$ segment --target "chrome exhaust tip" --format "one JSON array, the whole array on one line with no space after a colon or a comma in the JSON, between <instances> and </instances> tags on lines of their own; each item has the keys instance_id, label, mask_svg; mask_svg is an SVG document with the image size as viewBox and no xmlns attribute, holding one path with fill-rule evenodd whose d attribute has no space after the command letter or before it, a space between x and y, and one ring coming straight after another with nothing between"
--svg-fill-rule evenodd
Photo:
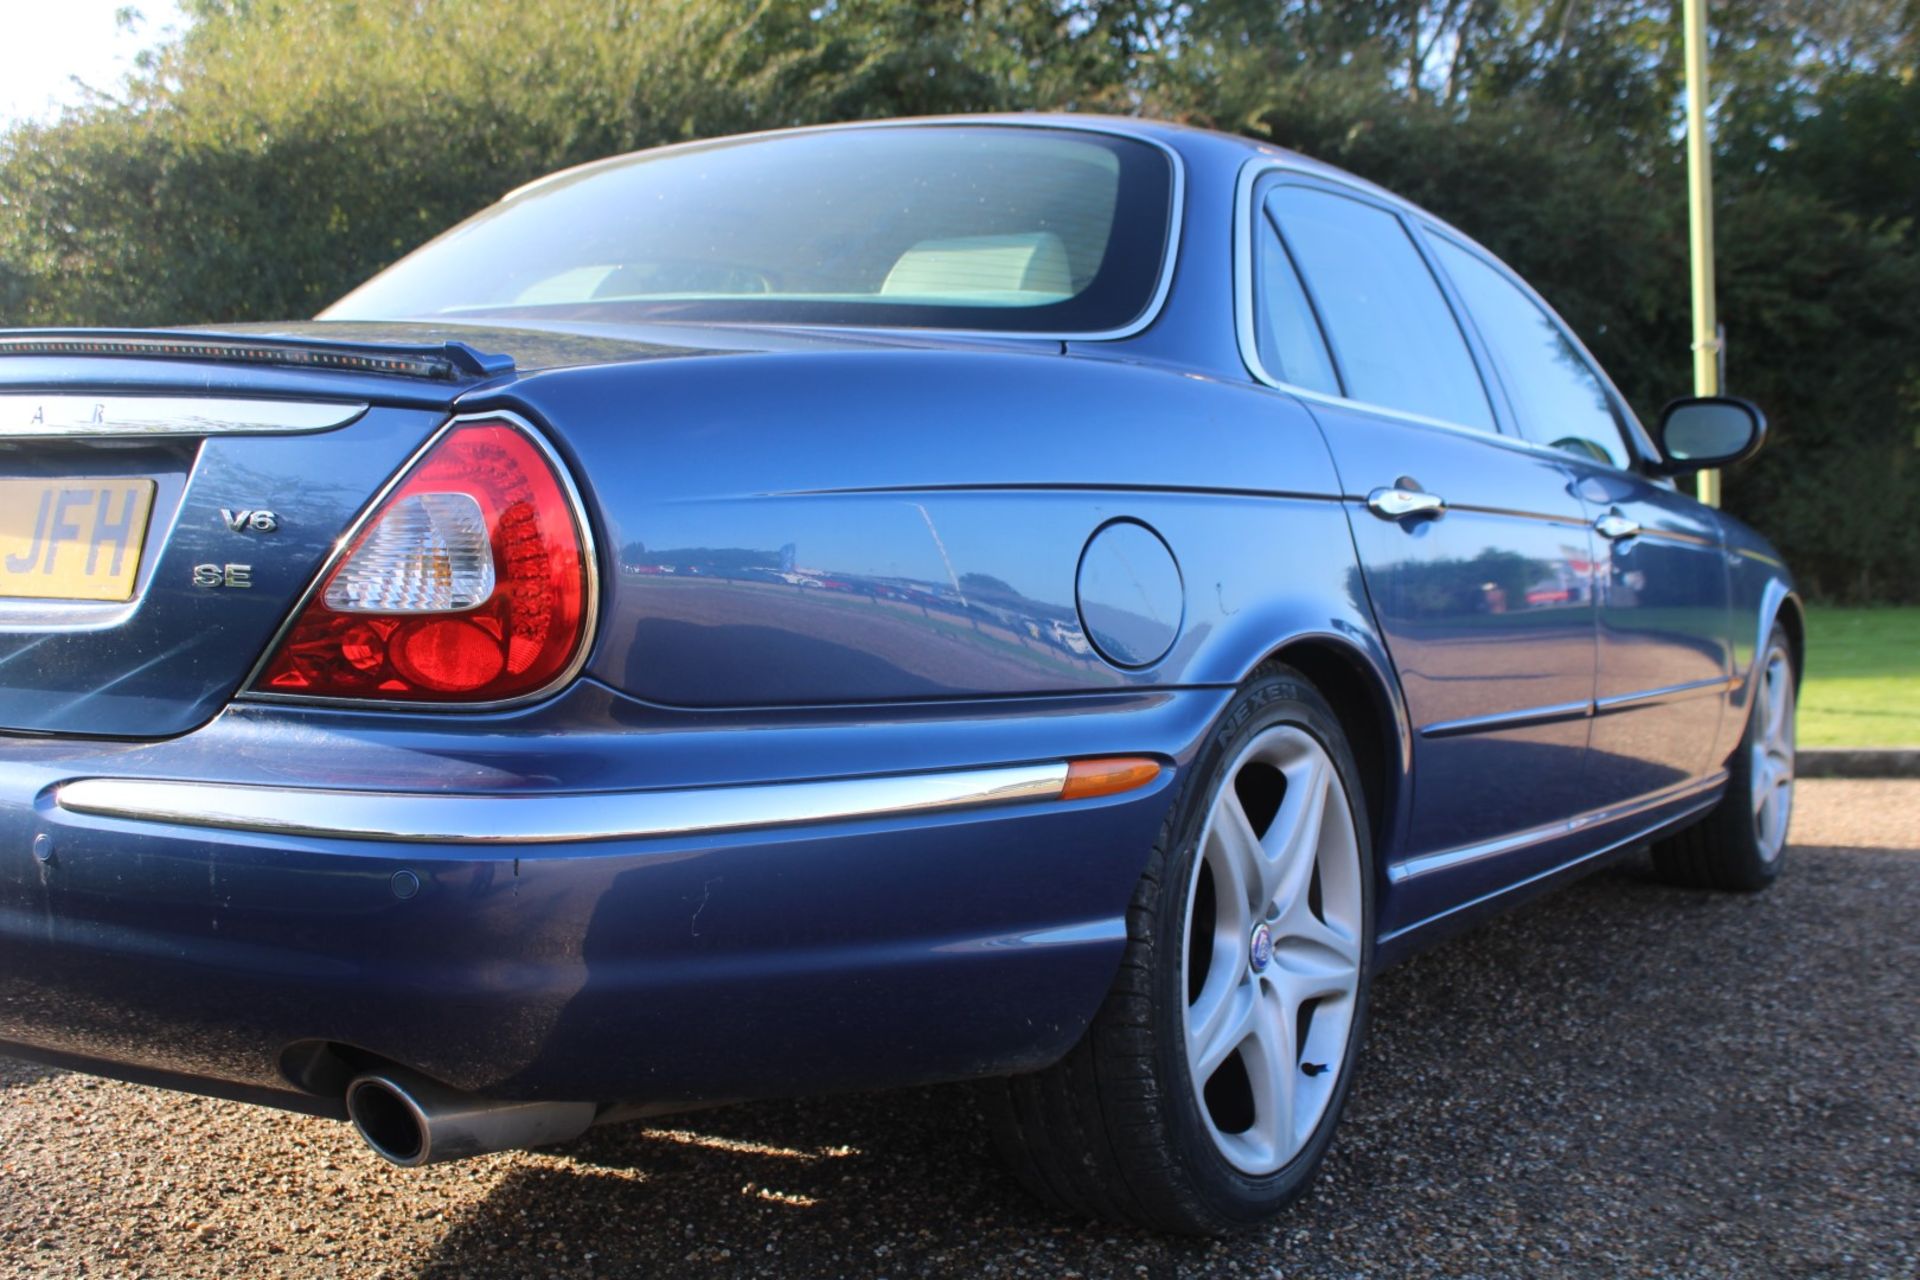
<instances>
[{"instance_id":1,"label":"chrome exhaust tip","mask_svg":"<svg viewBox=\"0 0 1920 1280\"><path fill-rule=\"evenodd\" d=\"M580 1102L508 1102L487 1100L463 1093L403 1069L391 1068L364 1073L350 1082L344 1095L349 1118L362 1139L377 1155L400 1167L413 1167L503 1151L570 1141L586 1131L597 1117L597 1104Z\"/></svg>"}]
</instances>

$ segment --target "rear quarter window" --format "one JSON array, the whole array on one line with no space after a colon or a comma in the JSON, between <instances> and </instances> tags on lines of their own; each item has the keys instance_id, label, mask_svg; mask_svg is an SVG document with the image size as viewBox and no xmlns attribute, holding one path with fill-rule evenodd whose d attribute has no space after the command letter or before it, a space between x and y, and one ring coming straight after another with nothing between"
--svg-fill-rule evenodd
<instances>
[{"instance_id":1,"label":"rear quarter window","mask_svg":"<svg viewBox=\"0 0 1920 1280\"><path fill-rule=\"evenodd\" d=\"M1453 283L1493 360L1522 432L1528 439L1619 467L1626 456L1618 415L1601 379L1552 317L1521 289L1488 261L1443 236L1430 236L1441 266Z\"/></svg>"},{"instance_id":2,"label":"rear quarter window","mask_svg":"<svg viewBox=\"0 0 1920 1280\"><path fill-rule=\"evenodd\" d=\"M1286 240L1325 328L1347 395L1354 400L1490 432L1496 429L1486 391L1452 310L1404 224L1392 213L1362 201L1312 188L1281 184L1267 196L1266 207Z\"/></svg>"}]
</instances>

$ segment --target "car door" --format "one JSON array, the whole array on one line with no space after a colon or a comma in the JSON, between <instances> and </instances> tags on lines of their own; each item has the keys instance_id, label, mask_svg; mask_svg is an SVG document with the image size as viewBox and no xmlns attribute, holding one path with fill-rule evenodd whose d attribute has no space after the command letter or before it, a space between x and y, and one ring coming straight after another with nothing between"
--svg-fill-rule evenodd
<instances>
[{"instance_id":1,"label":"car door","mask_svg":"<svg viewBox=\"0 0 1920 1280\"><path fill-rule=\"evenodd\" d=\"M1598 536L1599 658L1587 785L1595 802L1609 804L1649 797L1684 786L1718 767L1713 753L1732 671L1732 623L1729 573L1720 525L1710 510L1663 482L1632 470L1636 455L1628 411L1602 373L1547 307L1496 261L1444 232L1428 231L1437 261L1453 284L1487 351L1519 429L1533 441L1566 455Z\"/></svg>"},{"instance_id":2,"label":"car door","mask_svg":"<svg viewBox=\"0 0 1920 1280\"><path fill-rule=\"evenodd\" d=\"M1366 195L1282 173L1254 186L1246 207L1251 309L1242 314L1242 344L1258 378L1296 393L1318 416L1338 467L1364 583L1401 682L1414 734L1412 810L1404 842L1389 854L1392 888L1380 905L1385 935L1565 859L1565 820L1585 807L1583 773L1595 672L1590 522L1568 459L1502 433L1463 329L1399 210Z\"/></svg>"}]
</instances>

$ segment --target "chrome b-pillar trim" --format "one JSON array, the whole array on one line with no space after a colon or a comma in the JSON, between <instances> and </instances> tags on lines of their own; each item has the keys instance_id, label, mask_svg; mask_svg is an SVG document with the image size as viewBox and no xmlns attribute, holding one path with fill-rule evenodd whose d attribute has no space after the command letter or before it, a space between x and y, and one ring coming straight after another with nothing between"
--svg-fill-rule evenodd
<instances>
[{"instance_id":1,"label":"chrome b-pillar trim","mask_svg":"<svg viewBox=\"0 0 1920 1280\"><path fill-rule=\"evenodd\" d=\"M172 825L342 840L475 844L546 844L685 835L903 815L1059 798L1067 780L1068 764L1052 763L890 776L656 791L468 794L378 792L141 779L85 778L62 783L54 790L57 806L72 813Z\"/></svg>"}]
</instances>

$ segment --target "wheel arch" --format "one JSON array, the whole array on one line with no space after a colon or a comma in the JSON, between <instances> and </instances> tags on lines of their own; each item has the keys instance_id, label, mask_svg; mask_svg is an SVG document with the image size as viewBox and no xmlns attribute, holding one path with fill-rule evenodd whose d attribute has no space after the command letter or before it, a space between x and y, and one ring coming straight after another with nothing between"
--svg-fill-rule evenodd
<instances>
[{"instance_id":1,"label":"wheel arch","mask_svg":"<svg viewBox=\"0 0 1920 1280\"><path fill-rule=\"evenodd\" d=\"M1779 595L1771 618L1763 620L1760 636L1762 649L1774 622L1783 626L1787 634L1794 679L1794 691L1797 699L1804 682L1807 642L1804 604L1796 593L1787 589Z\"/></svg>"},{"instance_id":2,"label":"wheel arch","mask_svg":"<svg viewBox=\"0 0 1920 1280\"><path fill-rule=\"evenodd\" d=\"M1409 809L1406 792L1411 778L1411 738L1407 718L1396 689L1379 660L1347 640L1317 634L1292 638L1271 651L1264 661L1283 663L1299 671L1324 695L1337 717L1359 768L1369 822L1375 840L1375 876L1383 876L1387 849L1397 843L1399 827Z\"/></svg>"}]
</instances>

